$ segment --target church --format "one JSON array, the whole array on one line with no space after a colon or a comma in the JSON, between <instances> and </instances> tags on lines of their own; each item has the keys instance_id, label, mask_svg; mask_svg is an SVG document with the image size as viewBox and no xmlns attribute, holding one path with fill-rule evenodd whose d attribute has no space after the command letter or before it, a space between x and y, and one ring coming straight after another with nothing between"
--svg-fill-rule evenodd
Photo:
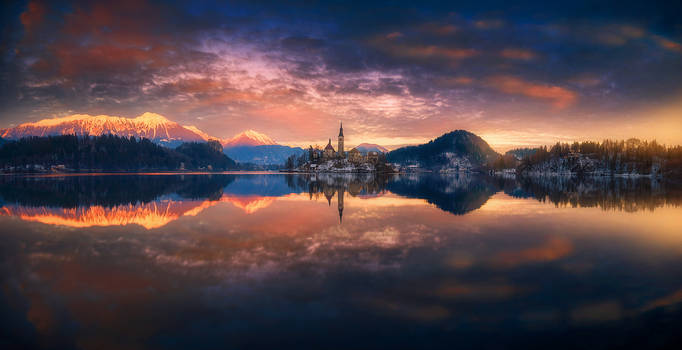
<instances>
[{"instance_id":1,"label":"church","mask_svg":"<svg viewBox=\"0 0 682 350\"><path fill-rule=\"evenodd\" d=\"M344 146L344 140L343 125L341 121L340 125L337 143L337 149L333 148L331 137L329 140L327 145L321 150L318 148L309 147L309 159L312 161L324 161L336 159L346 159L351 162L355 163L372 162L378 161L378 152L369 152L365 154L361 152L356 148L351 149L350 151L346 152Z\"/></svg>"}]
</instances>

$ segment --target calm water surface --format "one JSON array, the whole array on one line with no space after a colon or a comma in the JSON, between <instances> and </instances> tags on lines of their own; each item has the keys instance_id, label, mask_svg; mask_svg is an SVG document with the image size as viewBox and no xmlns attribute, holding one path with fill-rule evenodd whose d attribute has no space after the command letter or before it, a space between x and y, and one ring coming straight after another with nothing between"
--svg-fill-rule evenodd
<instances>
[{"instance_id":1,"label":"calm water surface","mask_svg":"<svg viewBox=\"0 0 682 350\"><path fill-rule=\"evenodd\" d=\"M321 348L448 348L681 348L682 340L682 200L680 186L650 180L554 179L519 180L470 176L407 175L390 177L285 175L281 174L161 175L132 175L0 178L0 345L4 348L106 349Z\"/></svg>"}]
</instances>

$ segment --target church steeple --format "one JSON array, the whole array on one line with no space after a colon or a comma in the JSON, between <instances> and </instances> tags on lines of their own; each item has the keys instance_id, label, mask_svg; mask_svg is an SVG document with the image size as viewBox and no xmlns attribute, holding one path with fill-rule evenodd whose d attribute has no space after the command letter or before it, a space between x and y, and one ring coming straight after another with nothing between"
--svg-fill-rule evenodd
<instances>
[{"instance_id":1,"label":"church steeple","mask_svg":"<svg viewBox=\"0 0 682 350\"><path fill-rule=\"evenodd\" d=\"M342 123L341 121L338 139L338 153L337 153L339 158L345 158L344 145L344 140Z\"/></svg>"}]
</instances>

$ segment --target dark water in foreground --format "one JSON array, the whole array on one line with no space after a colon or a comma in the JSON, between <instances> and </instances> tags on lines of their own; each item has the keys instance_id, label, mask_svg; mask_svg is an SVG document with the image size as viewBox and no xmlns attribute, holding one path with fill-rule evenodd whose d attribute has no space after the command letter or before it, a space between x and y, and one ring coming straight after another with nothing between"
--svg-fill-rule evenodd
<instances>
[{"instance_id":1,"label":"dark water in foreground","mask_svg":"<svg viewBox=\"0 0 682 350\"><path fill-rule=\"evenodd\" d=\"M369 176L225 175L141 175L137 176L0 177L0 348L108 349L319 348L359 349L370 348L520 348L682 348L682 193L680 187L648 180L573 180L560 178L522 181L486 177L421 175L378 178Z\"/></svg>"}]
</instances>

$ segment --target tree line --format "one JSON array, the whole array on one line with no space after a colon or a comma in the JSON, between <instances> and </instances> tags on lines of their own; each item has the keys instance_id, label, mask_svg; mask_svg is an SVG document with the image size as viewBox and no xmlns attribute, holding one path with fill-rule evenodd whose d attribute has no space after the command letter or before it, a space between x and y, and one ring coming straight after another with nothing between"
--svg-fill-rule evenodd
<instances>
[{"instance_id":1,"label":"tree line","mask_svg":"<svg viewBox=\"0 0 682 350\"><path fill-rule=\"evenodd\" d=\"M553 160L574 157L583 157L597 161L603 169L613 173L633 173L648 174L657 169L663 174L669 175L674 174L682 175L682 146L666 146L655 141L643 141L635 139L627 140L605 140L601 142L587 141L570 143L557 143L549 148L545 146L536 148L531 152L524 148L525 156L520 160L515 156L516 152L508 152L490 165L495 169L515 168L519 171L523 171Z\"/></svg>"},{"instance_id":2,"label":"tree line","mask_svg":"<svg viewBox=\"0 0 682 350\"><path fill-rule=\"evenodd\" d=\"M222 153L222 147L217 141L184 143L174 149L159 146L148 139L113 135L91 136L60 135L43 137L28 137L17 140L6 140L0 147L0 169L7 171L17 171L49 169L56 167L74 171L126 171L149 170L225 170L238 168L234 161Z\"/></svg>"}]
</instances>

